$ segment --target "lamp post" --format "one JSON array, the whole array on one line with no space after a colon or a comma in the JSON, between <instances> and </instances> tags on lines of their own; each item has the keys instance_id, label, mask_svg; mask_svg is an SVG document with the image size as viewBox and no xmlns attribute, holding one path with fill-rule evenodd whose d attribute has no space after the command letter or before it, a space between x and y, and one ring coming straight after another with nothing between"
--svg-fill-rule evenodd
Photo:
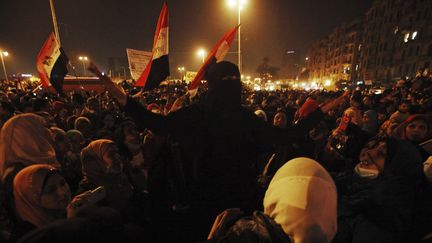
<instances>
[{"instance_id":1,"label":"lamp post","mask_svg":"<svg viewBox=\"0 0 432 243\"><path fill-rule=\"evenodd\" d=\"M228 0L228 4L229 6L235 8L236 6L238 13L238 26L239 24L238 33L238 67L241 74L242 69L241 50L241 12L246 4L247 2L247 0Z\"/></svg>"},{"instance_id":2,"label":"lamp post","mask_svg":"<svg viewBox=\"0 0 432 243\"><path fill-rule=\"evenodd\" d=\"M197 53L197 55L201 57L202 59L202 60L203 65L205 61L206 51L203 49L199 49Z\"/></svg>"},{"instance_id":3,"label":"lamp post","mask_svg":"<svg viewBox=\"0 0 432 243\"><path fill-rule=\"evenodd\" d=\"M184 72L185 68L183 67L178 67L178 71L180 72L180 80L183 81L184 77Z\"/></svg>"},{"instance_id":4,"label":"lamp post","mask_svg":"<svg viewBox=\"0 0 432 243\"><path fill-rule=\"evenodd\" d=\"M0 50L0 57L2 64L3 70L5 77L6 82L8 82L8 77L5 64L4 59L4 57L6 57L10 54L6 51L4 51Z\"/></svg>"},{"instance_id":5,"label":"lamp post","mask_svg":"<svg viewBox=\"0 0 432 243\"><path fill-rule=\"evenodd\" d=\"M85 61L89 60L88 59L88 57L86 56L79 56L79 60L82 62L83 68L83 76L86 76L86 70Z\"/></svg>"}]
</instances>

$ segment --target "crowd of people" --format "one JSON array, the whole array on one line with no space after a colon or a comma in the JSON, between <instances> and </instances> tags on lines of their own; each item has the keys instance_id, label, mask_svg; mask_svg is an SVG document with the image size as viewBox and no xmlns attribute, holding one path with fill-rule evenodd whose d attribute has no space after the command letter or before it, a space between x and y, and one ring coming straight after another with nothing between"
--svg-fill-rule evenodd
<instances>
[{"instance_id":1,"label":"crowd of people","mask_svg":"<svg viewBox=\"0 0 432 243\"><path fill-rule=\"evenodd\" d=\"M395 82L393 87L378 92L364 87L348 91L305 90L253 91L241 85L238 67L228 62L219 62L206 71L206 82L195 97L188 95L186 84L181 82L164 84L153 90L142 91L127 84L117 85L91 65L89 70L105 82L105 92L99 93L84 90L71 92L64 96L48 93L32 82L21 86L3 82L0 91L0 242L317 242L432 242L432 160L430 156L432 133L432 78L420 75L414 79Z\"/></svg>"}]
</instances>

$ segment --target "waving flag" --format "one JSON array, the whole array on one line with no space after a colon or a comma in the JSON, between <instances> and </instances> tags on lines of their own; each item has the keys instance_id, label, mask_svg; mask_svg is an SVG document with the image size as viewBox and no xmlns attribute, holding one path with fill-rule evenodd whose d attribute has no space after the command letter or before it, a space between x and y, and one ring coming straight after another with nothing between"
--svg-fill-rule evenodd
<instances>
[{"instance_id":1,"label":"waving flag","mask_svg":"<svg viewBox=\"0 0 432 243\"><path fill-rule=\"evenodd\" d=\"M138 80L136 81L135 86L139 86L144 87L145 90L149 90L154 88L158 86L169 74L169 63L168 52L169 46L168 17L168 7L165 1L164 3L158 20L153 45L151 60L147 65L145 69Z\"/></svg>"},{"instance_id":2,"label":"waving flag","mask_svg":"<svg viewBox=\"0 0 432 243\"><path fill-rule=\"evenodd\" d=\"M225 33L223 37L222 37L217 44L209 54L194 79L191 83L189 87L189 93L193 96L195 95L200 82L203 78L205 73L209 68L212 65L223 60L229 49L230 48L238 29L240 25L239 25Z\"/></svg>"},{"instance_id":3,"label":"waving flag","mask_svg":"<svg viewBox=\"0 0 432 243\"><path fill-rule=\"evenodd\" d=\"M58 93L63 93L62 89L64 78L68 72L67 65L69 61L66 55L57 40L54 33L51 33L50 35L43 45L43 46L37 57L37 61L36 64L38 73L41 80L42 87L47 88L53 86Z\"/></svg>"}]
</instances>

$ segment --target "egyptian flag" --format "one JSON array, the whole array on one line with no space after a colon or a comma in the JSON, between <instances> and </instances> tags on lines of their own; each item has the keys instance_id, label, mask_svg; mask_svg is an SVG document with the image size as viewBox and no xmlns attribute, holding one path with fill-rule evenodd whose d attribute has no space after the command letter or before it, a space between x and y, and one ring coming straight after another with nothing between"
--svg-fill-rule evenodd
<instances>
[{"instance_id":1,"label":"egyptian flag","mask_svg":"<svg viewBox=\"0 0 432 243\"><path fill-rule=\"evenodd\" d=\"M209 54L194 79L189 86L189 92L191 96L195 96L197 90L203 78L206 71L214 64L223 60L229 49L234 39L238 29L240 25L239 25L225 33L223 37L219 41L217 44Z\"/></svg>"},{"instance_id":2,"label":"egyptian flag","mask_svg":"<svg viewBox=\"0 0 432 243\"><path fill-rule=\"evenodd\" d=\"M53 32L50 35L43 45L43 46L37 57L37 62L36 64L38 73L41 80L42 87L47 88L51 86L55 88L55 89L59 94L63 94L62 88L64 79L68 71L67 69L67 65L69 61L65 53L58 42Z\"/></svg>"},{"instance_id":3,"label":"egyptian flag","mask_svg":"<svg viewBox=\"0 0 432 243\"><path fill-rule=\"evenodd\" d=\"M145 69L138 80L136 81L135 86L144 87L144 90L148 90L152 89L156 87L164 80L169 76L170 72L169 73L168 45L169 41L168 36L168 7L165 1L164 3L158 20L155 36L154 39L152 52L152 56L150 60Z\"/></svg>"}]
</instances>

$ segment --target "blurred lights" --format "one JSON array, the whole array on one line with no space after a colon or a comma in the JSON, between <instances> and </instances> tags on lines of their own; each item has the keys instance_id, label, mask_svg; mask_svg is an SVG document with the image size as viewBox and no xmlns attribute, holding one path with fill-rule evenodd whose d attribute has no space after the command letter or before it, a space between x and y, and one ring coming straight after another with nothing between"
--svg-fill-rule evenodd
<instances>
[{"instance_id":1,"label":"blurred lights","mask_svg":"<svg viewBox=\"0 0 432 243\"><path fill-rule=\"evenodd\" d=\"M414 40L417 36L418 32L416 31L412 33L411 39Z\"/></svg>"},{"instance_id":2,"label":"blurred lights","mask_svg":"<svg viewBox=\"0 0 432 243\"><path fill-rule=\"evenodd\" d=\"M331 86L332 82L331 80L325 80L324 82L324 86L328 86L326 87Z\"/></svg>"},{"instance_id":3,"label":"blurred lights","mask_svg":"<svg viewBox=\"0 0 432 243\"><path fill-rule=\"evenodd\" d=\"M237 7L240 9L238 10L242 10L247 3L247 0L228 0L228 5L233 8L236 7Z\"/></svg>"},{"instance_id":4,"label":"blurred lights","mask_svg":"<svg viewBox=\"0 0 432 243\"><path fill-rule=\"evenodd\" d=\"M202 61L203 64L205 62L205 58L206 54L207 53L205 49L201 48L197 51L197 55L201 57Z\"/></svg>"}]
</instances>

